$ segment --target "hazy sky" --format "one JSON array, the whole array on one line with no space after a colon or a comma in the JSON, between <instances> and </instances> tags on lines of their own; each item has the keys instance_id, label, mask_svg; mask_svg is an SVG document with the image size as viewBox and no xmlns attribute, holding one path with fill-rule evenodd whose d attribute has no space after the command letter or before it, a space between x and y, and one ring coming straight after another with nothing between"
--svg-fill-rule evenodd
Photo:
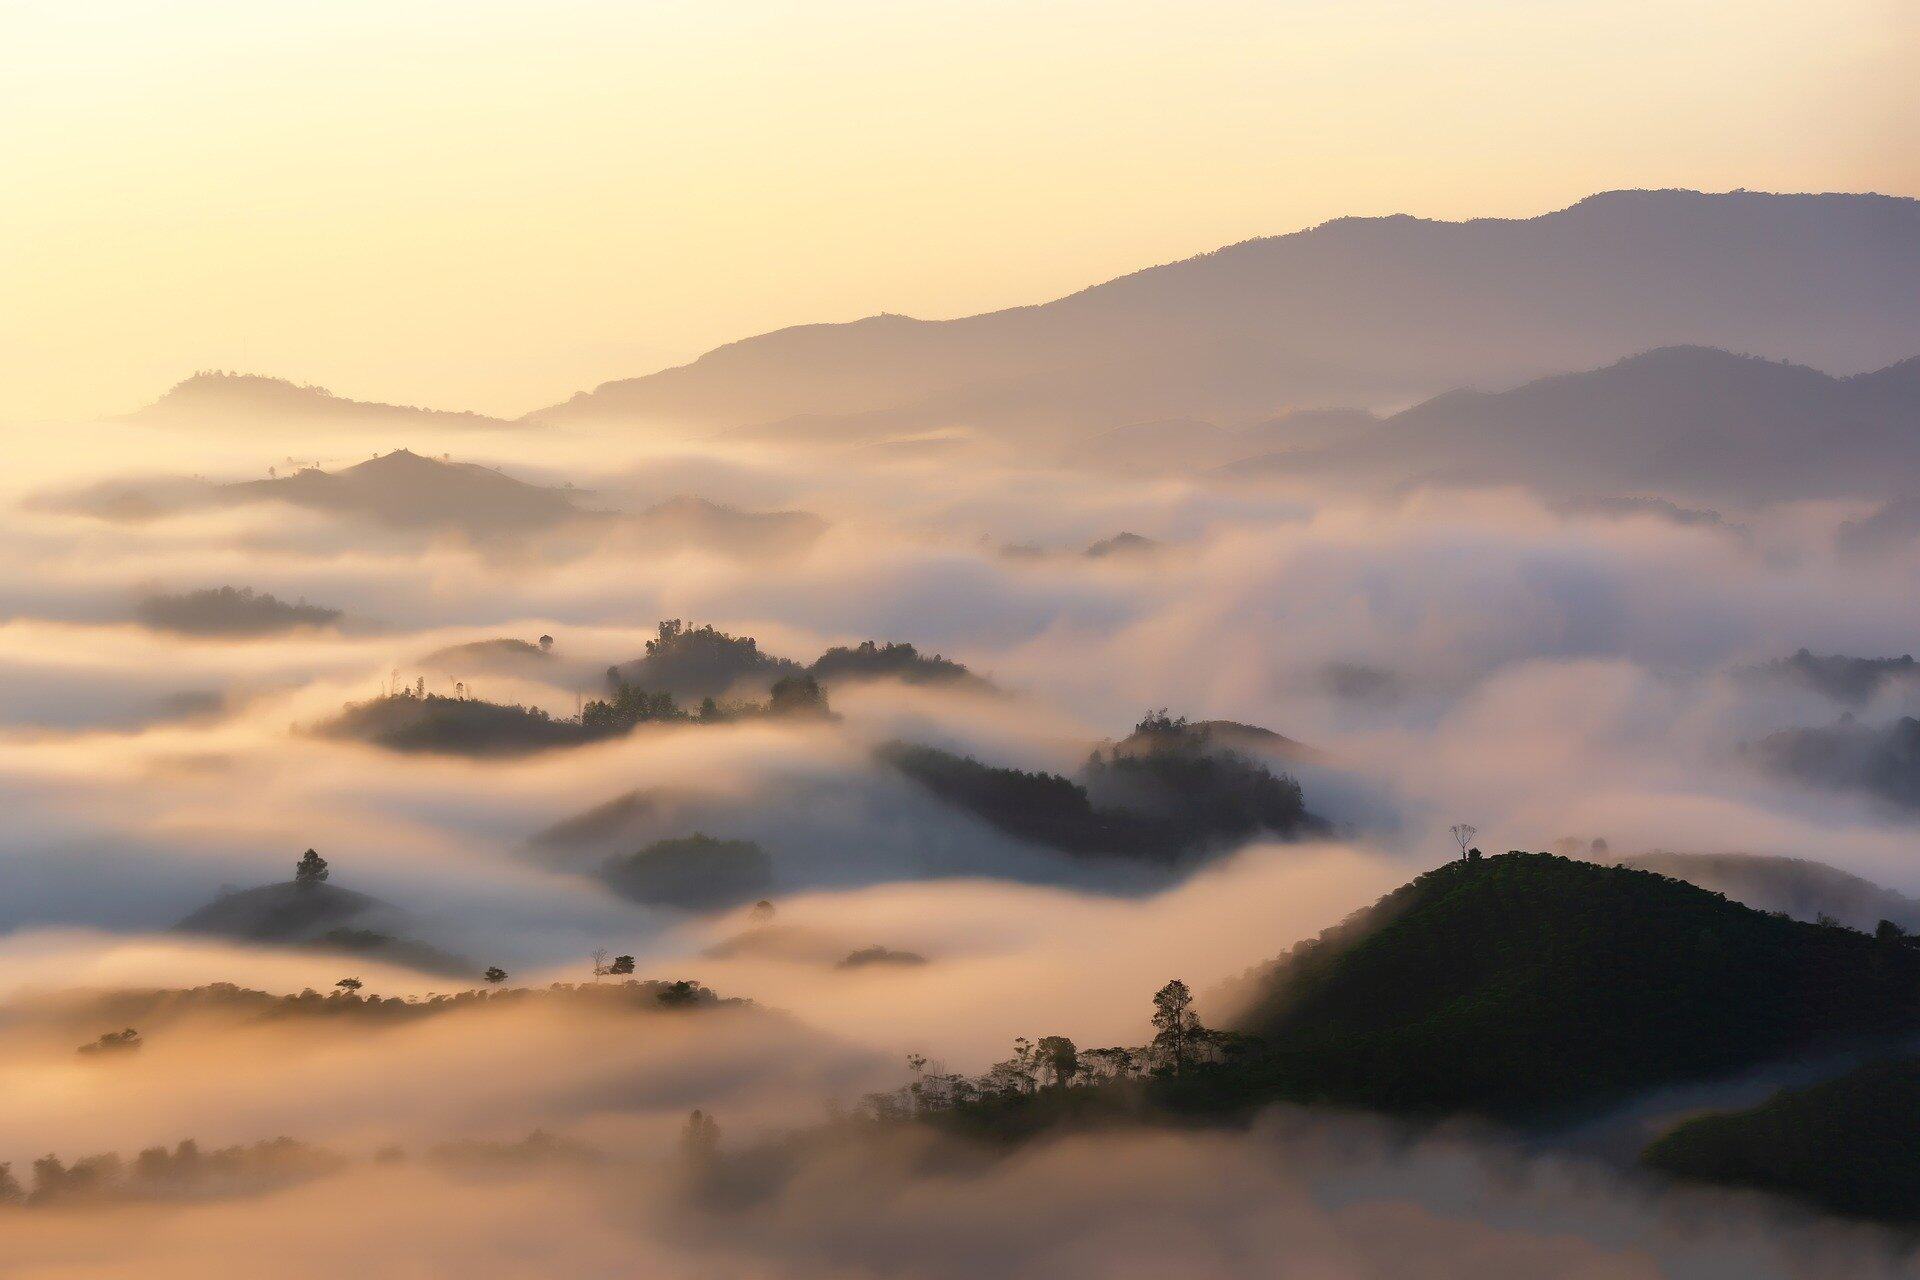
<instances>
[{"instance_id":1,"label":"hazy sky","mask_svg":"<svg viewBox=\"0 0 1920 1280\"><path fill-rule=\"evenodd\" d=\"M1914 6L1898 0L1073 0L448 0L0 0L0 418L89 415L134 407L196 367L235 367L324 383L343 394L518 413L608 378L646 372L724 340L788 323L894 311L934 317L1041 299L1143 265L1349 213L1532 214L1617 185L1917 193Z\"/></svg>"}]
</instances>

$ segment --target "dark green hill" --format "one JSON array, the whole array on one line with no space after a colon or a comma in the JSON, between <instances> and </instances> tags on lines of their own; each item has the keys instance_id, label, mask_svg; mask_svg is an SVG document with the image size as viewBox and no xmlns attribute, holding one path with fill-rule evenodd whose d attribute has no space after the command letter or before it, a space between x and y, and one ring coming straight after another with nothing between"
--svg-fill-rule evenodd
<instances>
[{"instance_id":1,"label":"dark green hill","mask_svg":"<svg viewBox=\"0 0 1920 1280\"><path fill-rule=\"evenodd\" d=\"M1836 1213L1909 1224L1920 1223L1920 1060L1904 1059L1868 1065L1840 1078L1799 1090L1785 1090L1752 1109L1702 1116L1683 1123L1647 1147L1641 1159L1652 1168L1681 1178L1769 1191L1802 1199Z\"/></svg>"},{"instance_id":2,"label":"dark green hill","mask_svg":"<svg viewBox=\"0 0 1920 1280\"><path fill-rule=\"evenodd\" d=\"M1515 854L1443 866L1414 880L1335 929L1302 944L1254 979L1254 1000L1234 1029L1263 1038L1268 1048L1240 1086L1254 1094L1333 1101L1412 1113L1476 1112L1512 1119L1542 1120L1586 1111L1649 1088L1708 1077L1812 1050L1920 1029L1920 950L1903 941L1767 915L1686 883L1646 871L1593 865L1544 854Z\"/></svg>"}]
</instances>

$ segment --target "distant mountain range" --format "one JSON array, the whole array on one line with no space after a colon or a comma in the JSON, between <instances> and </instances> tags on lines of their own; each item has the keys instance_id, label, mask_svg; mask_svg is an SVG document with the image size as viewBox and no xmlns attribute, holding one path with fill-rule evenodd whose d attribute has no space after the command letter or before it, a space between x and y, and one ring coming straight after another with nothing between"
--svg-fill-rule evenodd
<instances>
[{"instance_id":1,"label":"distant mountain range","mask_svg":"<svg viewBox=\"0 0 1920 1280\"><path fill-rule=\"evenodd\" d=\"M511 428L516 423L475 413L359 401L340 397L322 387L296 384L281 378L217 371L197 373L177 384L154 403L128 415L132 420L200 426L256 427L265 424L375 428L416 425L464 428Z\"/></svg>"},{"instance_id":2,"label":"distant mountain range","mask_svg":"<svg viewBox=\"0 0 1920 1280\"><path fill-rule=\"evenodd\" d=\"M264 502L278 502L401 529L457 530L475 538L517 536L578 526L600 539L628 539L639 549L655 552L692 546L743 557L804 550L827 526L818 516L798 511L750 512L683 495L634 513L595 510L578 505L585 491L533 484L484 465L431 458L400 449L336 471L310 467L262 480L225 483L169 477L104 482L74 491L35 495L30 506L120 521L148 520L183 511Z\"/></svg>"},{"instance_id":3,"label":"distant mountain range","mask_svg":"<svg viewBox=\"0 0 1920 1280\"><path fill-rule=\"evenodd\" d=\"M1536 218L1445 223L1408 217L1349 218L1138 272L1052 302L940 322L894 315L779 330L721 347L686 365L604 385L528 417L545 422L658 422L720 430L769 426L801 438L877 436L950 424L1021 438L1080 435L1158 418L1193 418L1244 426L1301 405L1353 405L1386 410L1462 385L1501 386L1564 369L1590 367L1659 345L1700 344L1797 360L1848 373L1911 357L1920 343L1920 201L1886 196L1615 191Z\"/></svg>"},{"instance_id":4,"label":"distant mountain range","mask_svg":"<svg viewBox=\"0 0 1920 1280\"><path fill-rule=\"evenodd\" d=\"M1543 378L1503 392L1452 391L1330 442L1279 449L1230 465L1232 474L1328 474L1383 483L1522 484L1561 494L1609 494L1647 491L1734 502L1856 494L1891 496L1920 482L1920 357L1852 377L1835 377L1807 367L1690 345L1652 350L1595 370Z\"/></svg>"}]
</instances>

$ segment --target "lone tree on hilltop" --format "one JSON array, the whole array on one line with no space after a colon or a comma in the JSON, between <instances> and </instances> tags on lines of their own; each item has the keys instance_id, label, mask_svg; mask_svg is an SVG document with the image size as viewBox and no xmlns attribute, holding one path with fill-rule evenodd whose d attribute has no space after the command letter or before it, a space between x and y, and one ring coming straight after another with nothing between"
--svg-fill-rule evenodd
<instances>
[{"instance_id":1,"label":"lone tree on hilltop","mask_svg":"<svg viewBox=\"0 0 1920 1280\"><path fill-rule=\"evenodd\" d=\"M606 971L611 975L632 975L635 971L635 958L631 955L621 955L615 957Z\"/></svg>"},{"instance_id":2,"label":"lone tree on hilltop","mask_svg":"<svg viewBox=\"0 0 1920 1280\"><path fill-rule=\"evenodd\" d=\"M346 977L336 982L335 986L345 994L350 996L356 994L364 985L361 980L353 977Z\"/></svg>"},{"instance_id":3,"label":"lone tree on hilltop","mask_svg":"<svg viewBox=\"0 0 1920 1280\"><path fill-rule=\"evenodd\" d=\"M296 863L294 883L302 887L311 888L327 881L329 877L329 866L327 860L323 858L313 849L309 848Z\"/></svg>"},{"instance_id":4,"label":"lone tree on hilltop","mask_svg":"<svg viewBox=\"0 0 1920 1280\"><path fill-rule=\"evenodd\" d=\"M1450 827L1450 833L1460 849L1460 855L1463 860L1467 858L1469 847L1477 833L1477 828L1471 824L1457 823Z\"/></svg>"},{"instance_id":5,"label":"lone tree on hilltop","mask_svg":"<svg viewBox=\"0 0 1920 1280\"><path fill-rule=\"evenodd\" d=\"M486 969L483 975L488 984L497 985L505 980L509 975L504 969L496 965Z\"/></svg>"}]
</instances>

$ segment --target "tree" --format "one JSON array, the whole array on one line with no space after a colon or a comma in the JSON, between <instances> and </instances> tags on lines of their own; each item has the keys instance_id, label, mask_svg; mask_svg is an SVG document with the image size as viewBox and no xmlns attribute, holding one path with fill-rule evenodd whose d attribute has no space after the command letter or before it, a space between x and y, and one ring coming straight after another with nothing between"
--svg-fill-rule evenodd
<instances>
[{"instance_id":1,"label":"tree","mask_svg":"<svg viewBox=\"0 0 1920 1280\"><path fill-rule=\"evenodd\" d=\"M607 960L608 952L604 949L596 949L591 953L592 965L592 971L596 979L608 972Z\"/></svg>"},{"instance_id":2,"label":"tree","mask_svg":"<svg viewBox=\"0 0 1920 1280\"><path fill-rule=\"evenodd\" d=\"M629 975L635 972L635 958L631 955L621 955L614 958L607 970L610 975Z\"/></svg>"},{"instance_id":3,"label":"tree","mask_svg":"<svg viewBox=\"0 0 1920 1280\"><path fill-rule=\"evenodd\" d=\"M1036 1047L1036 1055L1043 1075L1056 1087L1066 1088L1080 1072L1077 1049L1072 1040L1062 1036L1042 1036Z\"/></svg>"},{"instance_id":4,"label":"tree","mask_svg":"<svg viewBox=\"0 0 1920 1280\"><path fill-rule=\"evenodd\" d=\"M336 982L335 986L346 995L351 996L355 995L364 985L361 980L353 977L346 977Z\"/></svg>"},{"instance_id":5,"label":"tree","mask_svg":"<svg viewBox=\"0 0 1920 1280\"><path fill-rule=\"evenodd\" d=\"M825 695L812 675L800 674L782 677L772 685L767 709L769 714L787 716L826 715L828 710Z\"/></svg>"},{"instance_id":6,"label":"tree","mask_svg":"<svg viewBox=\"0 0 1920 1280\"><path fill-rule=\"evenodd\" d=\"M553 637L549 634L544 634L539 637L538 644L543 653L550 651L554 643Z\"/></svg>"},{"instance_id":7,"label":"tree","mask_svg":"<svg viewBox=\"0 0 1920 1280\"><path fill-rule=\"evenodd\" d=\"M1471 824L1457 823L1449 828L1451 835L1459 847L1461 859L1466 859L1469 847L1477 833L1477 828Z\"/></svg>"},{"instance_id":8,"label":"tree","mask_svg":"<svg viewBox=\"0 0 1920 1280\"><path fill-rule=\"evenodd\" d=\"M329 863L310 847L296 863L294 883L303 888L313 888L329 879Z\"/></svg>"},{"instance_id":9,"label":"tree","mask_svg":"<svg viewBox=\"0 0 1920 1280\"><path fill-rule=\"evenodd\" d=\"M1171 1063L1173 1074L1182 1074L1189 1062L1197 1045L1205 1038L1206 1032L1193 1008L1191 992L1183 981L1174 979L1153 996L1154 1011L1151 1021L1155 1031L1153 1045L1164 1054Z\"/></svg>"},{"instance_id":10,"label":"tree","mask_svg":"<svg viewBox=\"0 0 1920 1280\"><path fill-rule=\"evenodd\" d=\"M774 905L767 899L761 899L755 903L749 912L749 921L755 924L764 924L774 919L776 912Z\"/></svg>"},{"instance_id":11,"label":"tree","mask_svg":"<svg viewBox=\"0 0 1920 1280\"><path fill-rule=\"evenodd\" d=\"M24 1199L24 1190L12 1174L10 1163L0 1162L0 1205L16 1204Z\"/></svg>"},{"instance_id":12,"label":"tree","mask_svg":"<svg viewBox=\"0 0 1920 1280\"><path fill-rule=\"evenodd\" d=\"M497 966L490 966L484 973L485 980L490 984L497 985L505 980L509 975L504 969Z\"/></svg>"}]
</instances>

